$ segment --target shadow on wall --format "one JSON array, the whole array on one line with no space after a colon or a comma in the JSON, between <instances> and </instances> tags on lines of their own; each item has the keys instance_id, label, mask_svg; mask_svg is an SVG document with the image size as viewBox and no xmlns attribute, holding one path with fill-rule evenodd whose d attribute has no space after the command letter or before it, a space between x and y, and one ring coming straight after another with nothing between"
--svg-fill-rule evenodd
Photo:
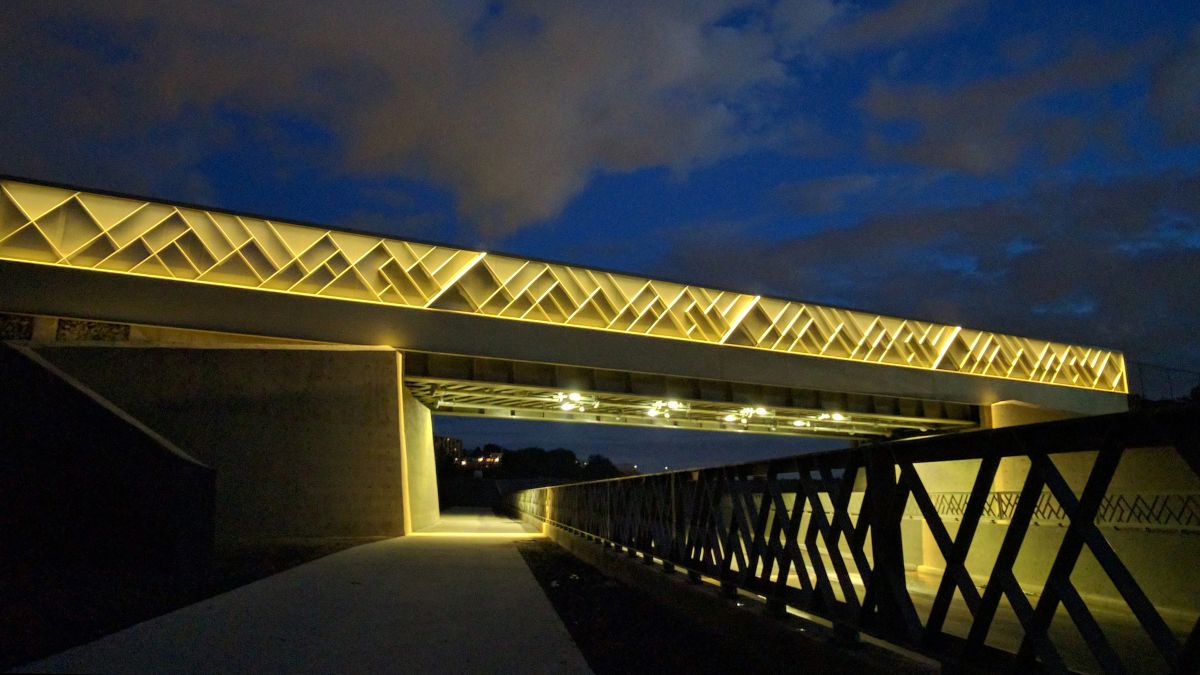
<instances>
[{"instance_id":1,"label":"shadow on wall","mask_svg":"<svg viewBox=\"0 0 1200 675\"><path fill-rule=\"evenodd\" d=\"M87 623L98 604L177 603L202 593L211 570L213 546L214 472L193 460L98 396L71 380L27 350L0 342L0 384L6 393L0 406L0 490L5 503L0 512L0 634L7 636L0 652L0 664L20 663L39 647L22 637L43 634L46 623Z\"/></svg>"}]
</instances>

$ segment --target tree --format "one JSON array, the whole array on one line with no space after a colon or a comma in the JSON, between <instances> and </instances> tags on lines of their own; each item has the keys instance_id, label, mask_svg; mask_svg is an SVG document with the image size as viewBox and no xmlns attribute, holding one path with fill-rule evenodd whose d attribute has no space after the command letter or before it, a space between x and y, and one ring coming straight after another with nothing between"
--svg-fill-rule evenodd
<instances>
[{"instance_id":1,"label":"tree","mask_svg":"<svg viewBox=\"0 0 1200 675\"><path fill-rule=\"evenodd\" d=\"M589 456L581 476L585 480L596 480L621 476L621 473L613 463L607 457L598 454L594 454Z\"/></svg>"}]
</instances>

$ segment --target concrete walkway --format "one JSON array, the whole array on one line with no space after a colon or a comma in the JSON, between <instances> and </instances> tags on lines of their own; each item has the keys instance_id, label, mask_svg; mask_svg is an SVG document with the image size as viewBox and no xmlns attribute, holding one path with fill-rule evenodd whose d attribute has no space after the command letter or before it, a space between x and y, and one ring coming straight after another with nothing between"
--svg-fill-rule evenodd
<instances>
[{"instance_id":1,"label":"concrete walkway","mask_svg":"<svg viewBox=\"0 0 1200 675\"><path fill-rule=\"evenodd\" d=\"M352 548L300 566L26 666L17 672L119 673L322 673L345 672L469 673L589 673L588 666L521 557L513 540L537 535L521 523L478 512L452 512L427 532Z\"/></svg>"}]
</instances>

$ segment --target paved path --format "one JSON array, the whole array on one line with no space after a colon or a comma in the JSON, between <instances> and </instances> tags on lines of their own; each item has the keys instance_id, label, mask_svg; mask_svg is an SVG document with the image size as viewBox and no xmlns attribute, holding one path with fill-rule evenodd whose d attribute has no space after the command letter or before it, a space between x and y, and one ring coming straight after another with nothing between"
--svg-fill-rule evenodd
<instances>
[{"instance_id":1,"label":"paved path","mask_svg":"<svg viewBox=\"0 0 1200 675\"><path fill-rule=\"evenodd\" d=\"M479 512L456 512L426 532L352 548L300 566L26 666L19 672L126 673L323 673L346 672L471 673L590 673L585 661L513 544L515 538L534 536L525 525Z\"/></svg>"}]
</instances>

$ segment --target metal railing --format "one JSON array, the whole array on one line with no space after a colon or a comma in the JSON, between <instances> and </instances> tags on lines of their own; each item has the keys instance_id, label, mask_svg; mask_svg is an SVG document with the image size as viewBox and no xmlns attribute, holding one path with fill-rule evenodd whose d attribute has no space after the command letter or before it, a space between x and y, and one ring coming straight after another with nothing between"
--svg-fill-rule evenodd
<instances>
[{"instance_id":1,"label":"metal railing","mask_svg":"<svg viewBox=\"0 0 1200 675\"><path fill-rule=\"evenodd\" d=\"M1200 629L1200 589L1186 560L1200 550L1195 514L1200 488L1200 407L1185 406L898 442L731 466L665 473L528 490L509 496L510 507L524 515L662 563L668 571L681 567L695 580L708 576L729 593L758 595L773 614L801 613L849 631L859 631L957 665L1008 660L1052 671L1195 672Z\"/></svg>"}]
</instances>

